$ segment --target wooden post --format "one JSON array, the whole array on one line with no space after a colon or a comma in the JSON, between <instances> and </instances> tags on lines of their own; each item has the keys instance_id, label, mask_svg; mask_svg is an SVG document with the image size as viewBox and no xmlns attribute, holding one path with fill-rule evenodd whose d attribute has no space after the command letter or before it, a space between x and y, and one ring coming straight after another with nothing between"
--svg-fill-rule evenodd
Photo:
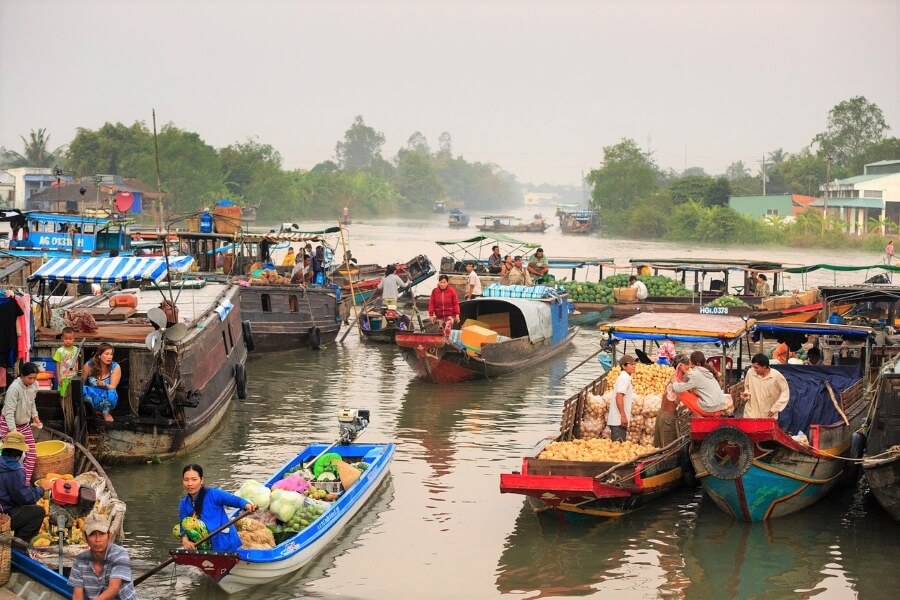
<instances>
[{"instance_id":1,"label":"wooden post","mask_svg":"<svg viewBox=\"0 0 900 600\"><path fill-rule=\"evenodd\" d=\"M354 315L354 319L358 324L359 316L355 299L355 293L352 278L352 274L350 270L350 266L346 242L344 236L344 227L339 218L338 223L340 229L341 241L343 251L344 265L347 271L347 272ZM353 327L348 325L348 329L341 338L340 341L342 343Z\"/></svg>"}]
</instances>

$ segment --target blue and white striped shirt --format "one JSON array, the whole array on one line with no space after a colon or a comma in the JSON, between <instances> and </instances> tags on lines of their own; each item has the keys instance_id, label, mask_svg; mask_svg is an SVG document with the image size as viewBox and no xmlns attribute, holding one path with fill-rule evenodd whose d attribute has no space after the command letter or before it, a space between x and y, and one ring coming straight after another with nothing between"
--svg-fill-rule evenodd
<instances>
[{"instance_id":1,"label":"blue and white striped shirt","mask_svg":"<svg viewBox=\"0 0 900 600\"><path fill-rule=\"evenodd\" d=\"M69 586L83 588L85 600L93 600L109 587L111 579L118 579L122 581L117 598L121 600L136 600L137 596L132 581L132 576L129 554L123 547L110 543L103 564L103 570L98 577L93 568L93 557L90 550L78 554L74 560L68 581Z\"/></svg>"}]
</instances>

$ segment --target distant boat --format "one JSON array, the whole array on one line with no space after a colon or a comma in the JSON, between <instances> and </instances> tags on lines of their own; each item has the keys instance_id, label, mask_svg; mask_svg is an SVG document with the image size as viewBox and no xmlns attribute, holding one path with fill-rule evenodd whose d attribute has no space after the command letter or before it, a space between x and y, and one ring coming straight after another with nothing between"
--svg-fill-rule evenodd
<instances>
[{"instance_id":1,"label":"distant boat","mask_svg":"<svg viewBox=\"0 0 900 600\"><path fill-rule=\"evenodd\" d=\"M441 200L439 200L434 202L434 209L433 209L435 213L443 213L445 210L445 202Z\"/></svg>"},{"instance_id":2,"label":"distant boat","mask_svg":"<svg viewBox=\"0 0 900 600\"><path fill-rule=\"evenodd\" d=\"M553 225L547 223L542 214L535 214L533 221L526 223L514 223L520 219L516 217L504 215L493 215L483 216L484 224L476 226L480 231L489 232L516 233L541 233Z\"/></svg>"},{"instance_id":3,"label":"distant boat","mask_svg":"<svg viewBox=\"0 0 900 600\"><path fill-rule=\"evenodd\" d=\"M589 234L599 229L599 216L596 210L578 210L570 212L558 210L557 214L561 231L566 234Z\"/></svg>"},{"instance_id":4,"label":"distant boat","mask_svg":"<svg viewBox=\"0 0 900 600\"><path fill-rule=\"evenodd\" d=\"M450 228L463 228L468 227L470 221L470 217L457 208L453 208L449 210L448 223Z\"/></svg>"}]
</instances>

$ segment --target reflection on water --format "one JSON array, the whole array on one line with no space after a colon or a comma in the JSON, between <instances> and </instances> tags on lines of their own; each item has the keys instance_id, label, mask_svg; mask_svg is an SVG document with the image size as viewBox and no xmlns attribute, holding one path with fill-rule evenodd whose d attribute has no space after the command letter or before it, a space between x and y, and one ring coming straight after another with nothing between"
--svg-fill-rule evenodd
<instances>
[{"instance_id":1,"label":"reflection on water","mask_svg":"<svg viewBox=\"0 0 900 600\"><path fill-rule=\"evenodd\" d=\"M612 592L623 598L687 597L694 598L759 597L880 598L897 587L898 528L864 495L838 494L811 509L767 525L732 522L695 490L682 490L634 514L609 522L560 524L532 513L521 496L499 494L499 474L521 468L521 459L541 438L557 433L563 400L600 374L595 359L561 377L598 348L595 328L580 331L571 350L549 363L508 378L439 387L410 380L411 372L396 349L360 343L355 332L319 352L304 351L252 357L247 366L249 399L238 402L211 439L192 455L158 465L119 466L109 470L121 497L128 503L126 544L140 573L168 557L181 489L181 468L188 460L204 465L208 483L235 491L246 479L262 480L311 441L333 441L337 434L336 411L344 407L370 408L373 420L362 441L398 443L388 483L333 545L303 571L243 597L290 598L308 597L376 599L600 596ZM422 222L407 231L381 223L354 224L351 246L362 262L386 262L424 253L437 255L432 240L449 238L445 221ZM706 249L583 238L563 238L552 231L530 240L568 255L628 257L651 253L664 256L748 256L747 249ZM173 578L171 570L140 585L141 598L175 599L219 597L217 589L191 570L181 567ZM821 257L804 251L769 250L751 255L797 262L820 262ZM843 263L877 262L873 255L854 254Z\"/></svg>"}]
</instances>

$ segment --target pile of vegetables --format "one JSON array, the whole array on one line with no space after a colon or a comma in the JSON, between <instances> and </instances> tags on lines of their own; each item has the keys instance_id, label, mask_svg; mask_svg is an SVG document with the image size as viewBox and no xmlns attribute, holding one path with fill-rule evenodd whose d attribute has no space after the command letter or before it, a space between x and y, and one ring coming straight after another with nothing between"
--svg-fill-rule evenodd
<instances>
[{"instance_id":1,"label":"pile of vegetables","mask_svg":"<svg viewBox=\"0 0 900 600\"><path fill-rule=\"evenodd\" d=\"M632 408L627 430L627 440L634 444L652 446L656 421L661 406L661 396L657 394L642 395L635 392L632 403ZM588 395L580 423L579 437L585 441L602 437L606 428L607 419L610 403L614 401L614 391L610 388L602 396Z\"/></svg>"},{"instance_id":2,"label":"pile of vegetables","mask_svg":"<svg viewBox=\"0 0 900 600\"><path fill-rule=\"evenodd\" d=\"M205 523L196 517L192 516L187 516L182 520L180 524L176 524L173 529L173 536L181 540L182 535L186 535L190 541L197 545L196 548L202 551L211 549L211 545L209 540L198 543L201 540L209 535L208 529Z\"/></svg>"},{"instance_id":3,"label":"pile of vegetables","mask_svg":"<svg viewBox=\"0 0 900 600\"><path fill-rule=\"evenodd\" d=\"M637 363L634 374L632 376L632 383L636 394L643 395L659 395L664 392L674 372L674 368L669 366L657 364L646 365L642 363ZM609 371L607 375L607 384L609 389L613 388L616 380L621 372L621 366L616 366Z\"/></svg>"},{"instance_id":4,"label":"pile of vegetables","mask_svg":"<svg viewBox=\"0 0 900 600\"><path fill-rule=\"evenodd\" d=\"M567 293L571 301L576 302L609 304L615 302L613 289L617 288L630 287L629 275L622 274L608 277L599 282L562 281L556 285ZM693 294L681 283L665 276L641 276L637 278L647 286L649 296L656 297L688 297Z\"/></svg>"},{"instance_id":5,"label":"pile of vegetables","mask_svg":"<svg viewBox=\"0 0 900 600\"><path fill-rule=\"evenodd\" d=\"M748 307L749 305L739 298L731 295L724 295L708 303L706 306L711 307Z\"/></svg>"},{"instance_id":6,"label":"pile of vegetables","mask_svg":"<svg viewBox=\"0 0 900 600\"><path fill-rule=\"evenodd\" d=\"M270 285L277 284L282 285L290 283L290 277L286 277L279 275L277 271L266 269L261 273L259 277L254 277L250 279L250 285Z\"/></svg>"},{"instance_id":7,"label":"pile of vegetables","mask_svg":"<svg viewBox=\"0 0 900 600\"><path fill-rule=\"evenodd\" d=\"M651 445L636 444L630 441L620 442L615 442L608 439L596 439L584 440L580 439L566 442L552 442L539 455L538 459L597 462L609 462L618 463L628 461L638 456L651 453L657 449Z\"/></svg>"},{"instance_id":8,"label":"pile of vegetables","mask_svg":"<svg viewBox=\"0 0 900 600\"><path fill-rule=\"evenodd\" d=\"M50 503L48 499L42 498L35 503L44 509L45 515L38 533L30 541L31 545L38 548L56 547L61 535L68 554L76 554L80 552L86 547L87 537L84 533L83 528L86 517L74 519L70 526L62 530L57 527L56 521L50 519ZM76 477L68 473L59 473L49 472L39 480L35 481L36 486L55 479L74 480L80 485L94 489L97 499L95 506L88 515L101 515L112 521L117 512L124 512L125 506L124 502L114 499L107 488L106 480L102 478L94 471L88 471Z\"/></svg>"}]
</instances>

